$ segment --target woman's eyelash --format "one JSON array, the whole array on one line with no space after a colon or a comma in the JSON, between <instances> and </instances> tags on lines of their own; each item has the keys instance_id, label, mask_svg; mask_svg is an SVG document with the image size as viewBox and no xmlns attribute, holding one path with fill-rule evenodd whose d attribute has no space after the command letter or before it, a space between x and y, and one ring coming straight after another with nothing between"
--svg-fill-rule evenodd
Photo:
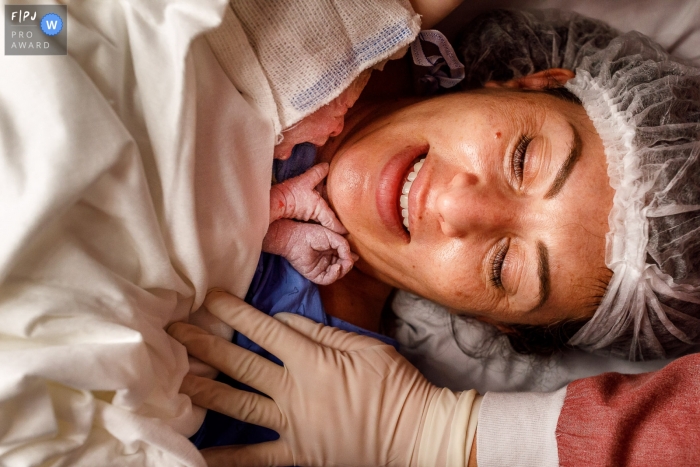
<instances>
[{"instance_id":1,"label":"woman's eyelash","mask_svg":"<svg viewBox=\"0 0 700 467\"><path fill-rule=\"evenodd\" d=\"M491 267L491 275L490 280L493 286L502 289L503 287L502 281L501 279L502 269L506 256L509 247L509 243L504 243L499 249L494 257Z\"/></svg>"},{"instance_id":2,"label":"woman's eyelash","mask_svg":"<svg viewBox=\"0 0 700 467\"><path fill-rule=\"evenodd\" d=\"M517 145L514 151L512 158L512 162L513 170L515 177L517 181L522 182L523 178L524 170L525 158L528 146L531 141L532 141L532 137L523 135Z\"/></svg>"}]
</instances>

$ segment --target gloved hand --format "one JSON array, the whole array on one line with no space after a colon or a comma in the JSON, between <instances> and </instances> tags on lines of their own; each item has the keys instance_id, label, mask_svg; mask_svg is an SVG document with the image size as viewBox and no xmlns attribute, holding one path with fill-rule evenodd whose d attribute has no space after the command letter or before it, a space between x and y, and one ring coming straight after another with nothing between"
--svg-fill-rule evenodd
<instances>
[{"instance_id":1,"label":"gloved hand","mask_svg":"<svg viewBox=\"0 0 700 467\"><path fill-rule=\"evenodd\" d=\"M323 226L316 224L296 222L288 219L280 219L271 224L263 241L262 250L271 253L280 255L287 259L299 273L316 284L327 285L339 279L349 272L352 267L356 257L350 250L349 244L345 238Z\"/></svg>"},{"instance_id":2,"label":"gloved hand","mask_svg":"<svg viewBox=\"0 0 700 467\"><path fill-rule=\"evenodd\" d=\"M271 428L281 435L278 440L254 445L213 448L201 451L210 466L274 466L293 465L326 467L337 466L466 466L477 419L470 415L476 396L475 390L456 393L432 385L391 346L371 338L320 325L300 316L281 313L272 318L254 309L237 298L222 292L210 292L204 303L210 312L285 362L283 367L189 324L175 323L169 329L170 334L184 344L190 354L210 364L234 378L270 396L241 391L215 381L187 375L180 390L191 397L194 403L241 420Z\"/></svg>"}]
</instances>

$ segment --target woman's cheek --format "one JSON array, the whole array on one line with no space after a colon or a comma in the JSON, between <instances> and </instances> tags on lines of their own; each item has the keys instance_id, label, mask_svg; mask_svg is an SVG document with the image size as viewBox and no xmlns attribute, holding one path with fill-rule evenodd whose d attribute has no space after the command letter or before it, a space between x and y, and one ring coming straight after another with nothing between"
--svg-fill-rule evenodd
<instances>
[{"instance_id":1,"label":"woman's cheek","mask_svg":"<svg viewBox=\"0 0 700 467\"><path fill-rule=\"evenodd\" d=\"M369 195L369 186L368 176L361 164L355 164L351 158L342 156L333 160L327 180L327 191L329 202L341 221L350 232L364 227L368 222L363 220L364 214L373 207L367 204L373 199Z\"/></svg>"}]
</instances>

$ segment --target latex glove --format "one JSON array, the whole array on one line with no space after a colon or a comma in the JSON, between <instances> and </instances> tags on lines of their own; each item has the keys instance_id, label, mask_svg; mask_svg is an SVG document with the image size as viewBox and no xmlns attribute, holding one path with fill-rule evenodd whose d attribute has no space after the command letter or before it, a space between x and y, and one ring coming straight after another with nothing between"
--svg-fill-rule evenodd
<instances>
[{"instance_id":1,"label":"latex glove","mask_svg":"<svg viewBox=\"0 0 700 467\"><path fill-rule=\"evenodd\" d=\"M339 279L349 272L357 258L350 250L347 240L340 235L318 224L303 223L285 219L272 222L263 241L262 250L285 257L297 271L312 282L322 285L327 285Z\"/></svg>"},{"instance_id":2,"label":"latex glove","mask_svg":"<svg viewBox=\"0 0 700 467\"><path fill-rule=\"evenodd\" d=\"M347 231L337 218L333 211L315 188L328 174L329 163L321 163L312 167L301 175L294 177L272 186L270 194L270 223L282 218L289 219L296 219L302 221L314 221L331 230L342 235L347 234Z\"/></svg>"},{"instance_id":3,"label":"latex glove","mask_svg":"<svg viewBox=\"0 0 700 467\"><path fill-rule=\"evenodd\" d=\"M274 429L280 436L279 440L253 445L212 448L201 451L210 466L281 466L285 465L320 466L466 466L474 430L468 426L477 419L470 415L476 391L456 393L432 385L391 346L371 338L320 325L300 316L281 313L272 318L258 311L237 298L222 292L211 292L203 304L216 316L282 360L283 367L191 325L175 322L168 331L187 347L189 353L270 397L235 389L222 383L190 375L186 376L181 389L196 404L244 421Z\"/></svg>"}]
</instances>

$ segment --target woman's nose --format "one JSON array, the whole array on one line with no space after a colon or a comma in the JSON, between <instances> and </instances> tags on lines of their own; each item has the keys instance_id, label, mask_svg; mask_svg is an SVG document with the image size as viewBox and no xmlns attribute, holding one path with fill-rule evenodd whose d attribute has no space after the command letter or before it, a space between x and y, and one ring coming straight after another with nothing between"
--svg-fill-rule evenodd
<instances>
[{"instance_id":1,"label":"woman's nose","mask_svg":"<svg viewBox=\"0 0 700 467\"><path fill-rule=\"evenodd\" d=\"M441 229L444 235L451 237L458 237L466 234L504 228L512 217L512 208L498 191L487 186L474 174L462 172L455 175L436 199L436 207Z\"/></svg>"}]
</instances>

